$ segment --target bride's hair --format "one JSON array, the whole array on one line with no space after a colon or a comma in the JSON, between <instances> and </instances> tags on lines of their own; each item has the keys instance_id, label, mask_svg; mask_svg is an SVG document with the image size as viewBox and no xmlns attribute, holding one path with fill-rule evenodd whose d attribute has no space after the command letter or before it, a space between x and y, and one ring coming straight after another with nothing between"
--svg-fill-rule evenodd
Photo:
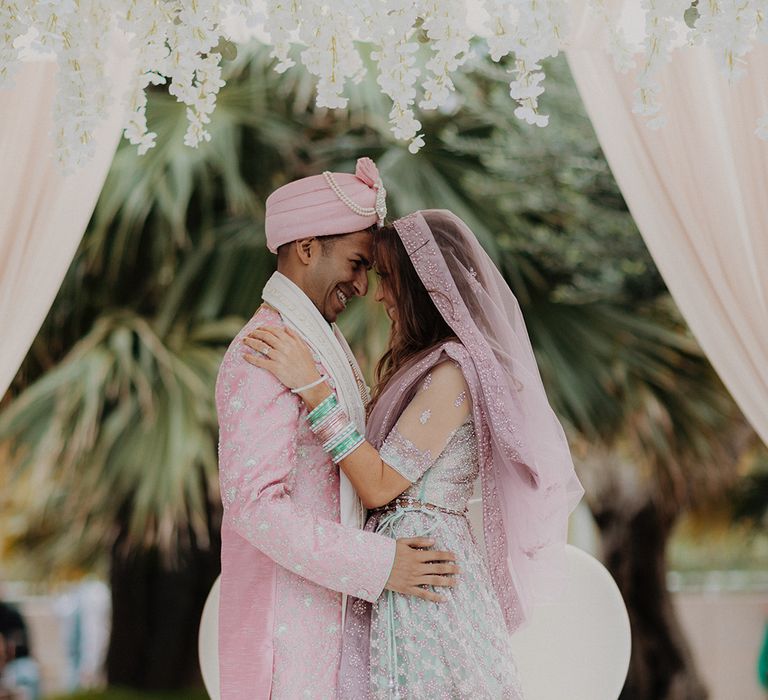
<instances>
[{"instance_id":1,"label":"bride's hair","mask_svg":"<svg viewBox=\"0 0 768 700\"><path fill-rule=\"evenodd\" d=\"M377 364L375 375L376 383L373 392L374 402L393 375L412 357L436 345L457 337L431 299L428 291L415 269L396 230L391 223L374 233L374 260L375 268L390 290L397 304L397 323L392 325L387 350ZM424 212L424 217L446 262L459 291L465 299L472 296L463 293L468 283L461 269L473 270L473 256L464 236L454 220L432 212Z\"/></svg>"}]
</instances>

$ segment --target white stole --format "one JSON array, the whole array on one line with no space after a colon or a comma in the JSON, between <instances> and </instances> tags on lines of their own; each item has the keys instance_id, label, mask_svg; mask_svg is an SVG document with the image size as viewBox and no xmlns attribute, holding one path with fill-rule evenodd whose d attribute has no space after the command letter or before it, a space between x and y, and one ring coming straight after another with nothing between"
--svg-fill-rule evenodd
<instances>
[{"instance_id":1,"label":"white stole","mask_svg":"<svg viewBox=\"0 0 768 700\"><path fill-rule=\"evenodd\" d=\"M303 338L317 355L335 383L338 400L361 434L365 435L365 404L370 396L361 371L343 336L336 326L327 322L313 303L297 285L279 272L275 272L268 281L262 293L263 300L278 311L286 323ZM361 502L347 476L340 469L340 522L345 525L360 528L365 525L365 512Z\"/></svg>"}]
</instances>

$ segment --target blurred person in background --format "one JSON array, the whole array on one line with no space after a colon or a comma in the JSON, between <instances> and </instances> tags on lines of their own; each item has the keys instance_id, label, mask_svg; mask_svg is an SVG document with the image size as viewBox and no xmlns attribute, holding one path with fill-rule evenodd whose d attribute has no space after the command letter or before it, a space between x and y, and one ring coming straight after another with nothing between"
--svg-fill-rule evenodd
<instances>
[{"instance_id":1,"label":"blurred person in background","mask_svg":"<svg viewBox=\"0 0 768 700\"><path fill-rule=\"evenodd\" d=\"M38 664L30 655L27 627L22 616L18 610L9 604L0 601L0 637L2 649L0 656L0 667L2 671L0 687L4 687L13 693L10 697L26 700L37 700L40 696L40 673Z\"/></svg>"}]
</instances>

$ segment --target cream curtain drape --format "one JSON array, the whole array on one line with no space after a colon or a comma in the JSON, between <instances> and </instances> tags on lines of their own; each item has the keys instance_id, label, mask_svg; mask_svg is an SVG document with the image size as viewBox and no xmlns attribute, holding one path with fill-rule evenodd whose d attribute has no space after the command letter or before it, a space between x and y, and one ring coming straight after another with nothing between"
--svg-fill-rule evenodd
<instances>
[{"instance_id":1,"label":"cream curtain drape","mask_svg":"<svg viewBox=\"0 0 768 700\"><path fill-rule=\"evenodd\" d=\"M596 17L579 2L573 2L573 36L566 56L603 150L632 215L664 279L684 317L718 374L764 442L768 445L768 143L754 136L757 118L768 111L768 45L749 54L747 76L731 87L708 50L688 47L677 50L661 76L663 108L669 123L655 131L647 127L643 119L632 113L635 73L617 74L610 56L600 48L602 29Z\"/></svg>"},{"instance_id":2,"label":"cream curtain drape","mask_svg":"<svg viewBox=\"0 0 768 700\"><path fill-rule=\"evenodd\" d=\"M105 69L113 76L114 105L108 118L96 131L97 152L93 160L80 170L65 177L53 156L51 108L56 89L56 64L45 59L27 62L16 77L14 88L0 91L0 160L5 176L0 191L0 327L2 334L0 345L0 397L4 394L45 318L86 228L109 168L120 135L124 112L121 105L131 63L124 44L117 43Z\"/></svg>"}]
</instances>

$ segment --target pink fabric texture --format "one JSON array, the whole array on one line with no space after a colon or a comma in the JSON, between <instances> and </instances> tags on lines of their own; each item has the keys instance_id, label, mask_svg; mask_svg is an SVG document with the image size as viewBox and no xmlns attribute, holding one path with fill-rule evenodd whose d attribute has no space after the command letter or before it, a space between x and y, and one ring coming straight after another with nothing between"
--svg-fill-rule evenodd
<instances>
[{"instance_id":1,"label":"pink fabric texture","mask_svg":"<svg viewBox=\"0 0 768 700\"><path fill-rule=\"evenodd\" d=\"M306 238L356 232L372 226L378 222L377 215L363 216L356 213L342 201L329 185L323 174L304 178L284 185L271 194L266 201L265 227L268 247L273 254L283 244ZM333 173L333 178L345 195L361 208L374 208L380 180L378 169L370 158L359 158L355 174L343 173Z\"/></svg>"},{"instance_id":2,"label":"pink fabric texture","mask_svg":"<svg viewBox=\"0 0 768 700\"><path fill-rule=\"evenodd\" d=\"M222 700L275 700L305 697L335 698L341 651L341 610L342 592L373 602L383 590L394 559L395 543L388 538L339 525L339 473L309 429L304 404L268 372L254 367L244 360L241 337L260 325L283 325L280 315L264 305L235 338L224 358L217 381L216 399L220 428L219 454L221 491L223 504L221 594L219 616L220 687Z\"/></svg>"},{"instance_id":3,"label":"pink fabric texture","mask_svg":"<svg viewBox=\"0 0 768 700\"><path fill-rule=\"evenodd\" d=\"M460 365L471 392L478 443L483 502L483 524L490 575L510 632L528 620L532 606L557 596L565 583L565 547L569 516L584 493L576 475L565 434L546 397L520 308L511 290L465 223L449 211L430 210L409 215L394 224L410 260L440 313L462 343L464 352L455 352L450 344L428 350L407 364L388 383L369 416L367 435L373 445L380 448L423 378L445 352ZM468 249L469 260L454 253L443 253L436 241L437 234L455 250Z\"/></svg>"}]
</instances>

